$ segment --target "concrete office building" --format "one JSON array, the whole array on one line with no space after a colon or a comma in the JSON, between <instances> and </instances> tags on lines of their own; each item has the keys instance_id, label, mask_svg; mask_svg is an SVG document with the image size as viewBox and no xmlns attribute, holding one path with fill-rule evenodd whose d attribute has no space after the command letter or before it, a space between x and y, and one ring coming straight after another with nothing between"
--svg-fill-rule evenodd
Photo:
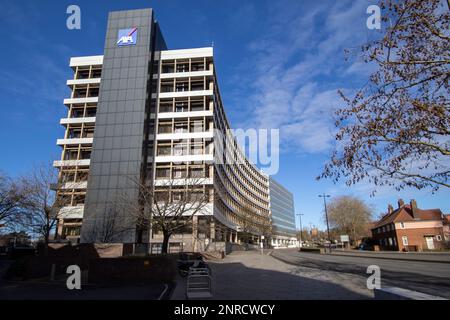
<instances>
[{"instance_id":1,"label":"concrete office building","mask_svg":"<svg viewBox=\"0 0 450 320\"><path fill-rule=\"evenodd\" d=\"M293 194L272 178L269 179L270 205L272 224L271 246L275 248L295 247L298 246L298 241L296 237L295 214Z\"/></svg>"},{"instance_id":2,"label":"concrete office building","mask_svg":"<svg viewBox=\"0 0 450 320\"><path fill-rule=\"evenodd\" d=\"M59 122L66 128L64 138L56 141L62 148L61 159L53 163L60 170L58 196L63 198L65 205L60 212L57 234L59 238L85 242L99 242L103 239L92 230L112 217L116 194L125 194L139 203L139 188L129 183L130 179L138 180L160 192L164 192L164 181L191 178L202 178L199 192L208 195L210 202L206 213L193 217L193 225L202 225L204 228L193 228L171 237L169 250L204 250L209 243L241 242L243 226L250 233L253 242L258 243L261 235L270 234L271 224L269 200L269 178L248 161L232 136L225 134L230 127L220 96L216 74L212 47L180 50L168 50L151 9L110 12L103 55L71 58L70 63L74 77L66 82L71 90L71 96L64 100L68 116ZM134 228L132 219L125 218L121 223L129 226L128 231L116 236L113 242L134 243L149 243L148 232ZM157 250L162 240L161 233L153 232L151 242ZM283 231L290 230L290 221ZM223 161L224 157L238 162Z\"/></svg>"}]
</instances>

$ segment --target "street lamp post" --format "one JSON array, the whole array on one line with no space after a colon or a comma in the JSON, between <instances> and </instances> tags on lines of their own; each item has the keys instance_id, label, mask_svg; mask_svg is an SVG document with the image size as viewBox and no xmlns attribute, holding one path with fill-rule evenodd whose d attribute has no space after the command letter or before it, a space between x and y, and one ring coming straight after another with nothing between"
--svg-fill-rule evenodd
<instances>
[{"instance_id":1,"label":"street lamp post","mask_svg":"<svg viewBox=\"0 0 450 320\"><path fill-rule=\"evenodd\" d=\"M298 213L297 216L299 217L300 227L300 249L302 246L302 223L301 216L305 214L302 214Z\"/></svg>"},{"instance_id":2,"label":"street lamp post","mask_svg":"<svg viewBox=\"0 0 450 320\"><path fill-rule=\"evenodd\" d=\"M325 193L321 195L318 196L321 197L322 197L324 201L324 205L326 218L327 230L327 235L329 243L329 251L331 254L331 241L329 229L328 215L327 213L326 198L329 197L330 197L330 195L326 195Z\"/></svg>"}]
</instances>

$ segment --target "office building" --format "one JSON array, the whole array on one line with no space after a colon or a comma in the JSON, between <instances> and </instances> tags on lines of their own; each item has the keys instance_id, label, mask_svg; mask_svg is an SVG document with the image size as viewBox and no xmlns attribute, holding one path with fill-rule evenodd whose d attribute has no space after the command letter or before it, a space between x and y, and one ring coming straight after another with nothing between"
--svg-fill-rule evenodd
<instances>
[{"instance_id":1,"label":"office building","mask_svg":"<svg viewBox=\"0 0 450 320\"><path fill-rule=\"evenodd\" d=\"M99 231L99 226L109 227L120 202L120 195L125 195L137 203L141 201L139 187L129 181L137 181L154 189L155 193L166 193L167 182L191 179L201 179L196 191L208 196L209 202L204 213L192 217L192 227L172 236L170 240L170 250L205 250L210 243L242 242L243 227L251 236L251 242L258 243L262 235L269 235L271 231L269 196L269 178L247 160L234 139L227 131L230 127L220 95L214 61L213 47L176 50L168 50L152 9L110 12L103 55L70 58L73 78L67 81L72 95L63 101L68 115L59 122L66 128L64 138L56 140L62 149L61 159L53 163L60 170L58 194L65 202L60 211L57 234L59 238L83 242L105 242L105 234ZM135 221L122 209L120 223L123 231L115 235L112 242L131 243L151 243L157 252L162 240L161 231L151 233L135 226ZM176 201L179 194L171 191L168 198Z\"/></svg>"},{"instance_id":2,"label":"office building","mask_svg":"<svg viewBox=\"0 0 450 320\"><path fill-rule=\"evenodd\" d=\"M279 248L294 247L298 246L298 241L296 236L297 232L295 224L295 214L293 194L272 178L269 178L270 207L272 223L271 246L275 248Z\"/></svg>"}]
</instances>

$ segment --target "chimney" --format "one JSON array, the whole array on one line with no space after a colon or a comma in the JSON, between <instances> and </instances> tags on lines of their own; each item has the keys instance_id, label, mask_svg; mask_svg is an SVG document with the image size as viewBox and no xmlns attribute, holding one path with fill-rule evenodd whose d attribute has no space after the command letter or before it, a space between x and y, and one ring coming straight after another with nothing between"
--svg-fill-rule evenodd
<instances>
[{"instance_id":1,"label":"chimney","mask_svg":"<svg viewBox=\"0 0 450 320\"><path fill-rule=\"evenodd\" d=\"M398 208L402 207L404 205L404 201L401 199L399 199L398 202Z\"/></svg>"},{"instance_id":2,"label":"chimney","mask_svg":"<svg viewBox=\"0 0 450 320\"><path fill-rule=\"evenodd\" d=\"M393 207L390 203L388 206L388 214L391 214L393 211Z\"/></svg>"},{"instance_id":3,"label":"chimney","mask_svg":"<svg viewBox=\"0 0 450 320\"><path fill-rule=\"evenodd\" d=\"M417 212L417 203L415 199L411 199L410 202L411 209L414 220L415 219L419 218Z\"/></svg>"}]
</instances>

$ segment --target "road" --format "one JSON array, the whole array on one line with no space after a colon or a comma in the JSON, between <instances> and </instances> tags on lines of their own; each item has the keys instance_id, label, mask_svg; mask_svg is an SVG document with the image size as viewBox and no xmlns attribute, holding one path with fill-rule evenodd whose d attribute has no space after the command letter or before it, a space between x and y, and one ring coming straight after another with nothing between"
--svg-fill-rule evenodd
<instances>
[{"instance_id":1,"label":"road","mask_svg":"<svg viewBox=\"0 0 450 320\"><path fill-rule=\"evenodd\" d=\"M450 299L450 263L415 261L404 261L396 259L382 259L363 257L354 257L324 254L309 253L299 252L295 249L286 249L284 250L273 250L272 256L286 263L317 269L334 271L351 274L366 275L366 270L369 265L376 265L380 267L381 271L381 278L382 286L395 286L408 289L443 297Z\"/></svg>"}]
</instances>

